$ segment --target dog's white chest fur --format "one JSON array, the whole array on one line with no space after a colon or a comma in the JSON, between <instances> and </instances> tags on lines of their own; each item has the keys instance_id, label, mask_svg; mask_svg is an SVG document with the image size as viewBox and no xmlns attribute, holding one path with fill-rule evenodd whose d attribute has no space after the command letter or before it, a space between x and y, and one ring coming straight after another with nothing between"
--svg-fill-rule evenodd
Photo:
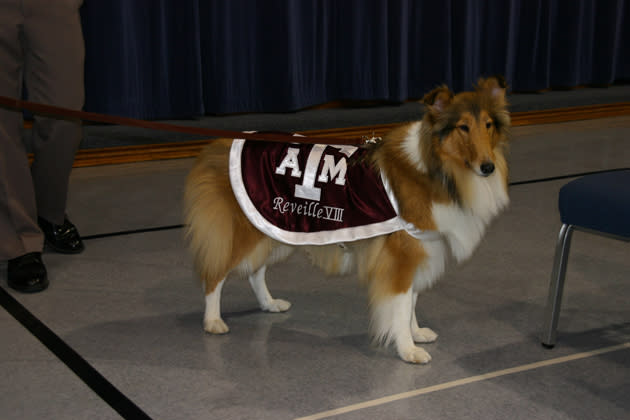
<instances>
[{"instance_id":1,"label":"dog's white chest fur","mask_svg":"<svg viewBox=\"0 0 630 420\"><path fill-rule=\"evenodd\" d=\"M486 178L478 177L471 178L471 184L472 200L468 203L468 207L462 207L454 203L445 205L435 203L432 207L432 214L438 230L445 235L454 257L460 262L470 257L474 250L478 245L485 232L487 225L509 202L508 196L499 173L495 173Z\"/></svg>"},{"instance_id":2,"label":"dog's white chest fur","mask_svg":"<svg viewBox=\"0 0 630 420\"><path fill-rule=\"evenodd\" d=\"M442 240L422 241L422 245L428 255L427 260L417 270L414 281L414 289L419 291L431 286L445 271L447 262L451 255L458 262L462 262L470 257L480 242L490 221L510 202L500 174L495 173L486 178L478 177L472 178L470 187L473 199L468 203L470 207L463 207L455 203L445 204L433 203L432 208L432 215L438 230L442 235Z\"/></svg>"}]
</instances>

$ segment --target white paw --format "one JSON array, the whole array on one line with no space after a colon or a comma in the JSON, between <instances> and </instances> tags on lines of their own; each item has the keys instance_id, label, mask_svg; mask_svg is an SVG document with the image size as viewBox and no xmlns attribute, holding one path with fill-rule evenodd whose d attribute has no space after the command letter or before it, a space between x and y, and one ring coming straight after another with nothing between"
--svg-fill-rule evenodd
<instances>
[{"instance_id":1,"label":"white paw","mask_svg":"<svg viewBox=\"0 0 630 420\"><path fill-rule=\"evenodd\" d=\"M421 328L417 327L412 329L412 335L414 342L419 343L430 343L436 341L438 334L437 334L429 328Z\"/></svg>"},{"instance_id":2,"label":"white paw","mask_svg":"<svg viewBox=\"0 0 630 420\"><path fill-rule=\"evenodd\" d=\"M208 332L214 334L224 334L229 332L229 328L222 319L217 319L204 320L204 329Z\"/></svg>"},{"instance_id":3,"label":"white paw","mask_svg":"<svg viewBox=\"0 0 630 420\"><path fill-rule=\"evenodd\" d=\"M403 351L399 351L399 355L404 361L409 363L424 364L428 363L431 359L431 356L423 348L414 346L407 350Z\"/></svg>"},{"instance_id":4,"label":"white paw","mask_svg":"<svg viewBox=\"0 0 630 420\"><path fill-rule=\"evenodd\" d=\"M264 311L273 312L283 312L287 311L291 307L291 303L285 300L281 299L274 299L269 302L270 303L265 304L262 308Z\"/></svg>"}]
</instances>

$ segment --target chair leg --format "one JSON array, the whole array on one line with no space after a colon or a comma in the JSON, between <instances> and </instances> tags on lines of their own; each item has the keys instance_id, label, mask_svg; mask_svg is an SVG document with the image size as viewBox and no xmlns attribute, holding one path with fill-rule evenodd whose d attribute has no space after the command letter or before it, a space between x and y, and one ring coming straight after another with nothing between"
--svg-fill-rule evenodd
<instances>
[{"instance_id":1,"label":"chair leg","mask_svg":"<svg viewBox=\"0 0 630 420\"><path fill-rule=\"evenodd\" d=\"M555 345L556 339L556 331L559 317L567 265L571 242L572 233L574 229L572 225L563 224L560 230L556 246L555 255L551 277L543 327L543 332L541 340L544 347L551 348Z\"/></svg>"}]
</instances>

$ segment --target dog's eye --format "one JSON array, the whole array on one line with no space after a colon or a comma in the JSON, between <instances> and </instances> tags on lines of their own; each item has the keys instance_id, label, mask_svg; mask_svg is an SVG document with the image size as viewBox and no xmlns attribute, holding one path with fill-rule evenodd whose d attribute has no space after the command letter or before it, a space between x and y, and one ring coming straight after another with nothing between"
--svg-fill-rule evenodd
<instances>
[{"instance_id":1,"label":"dog's eye","mask_svg":"<svg viewBox=\"0 0 630 420\"><path fill-rule=\"evenodd\" d=\"M486 128L489 129L493 126L493 122L489 121L486 124Z\"/></svg>"},{"instance_id":2,"label":"dog's eye","mask_svg":"<svg viewBox=\"0 0 630 420\"><path fill-rule=\"evenodd\" d=\"M469 132L469 128L468 125L464 124L462 124L458 126L459 129L465 132Z\"/></svg>"}]
</instances>

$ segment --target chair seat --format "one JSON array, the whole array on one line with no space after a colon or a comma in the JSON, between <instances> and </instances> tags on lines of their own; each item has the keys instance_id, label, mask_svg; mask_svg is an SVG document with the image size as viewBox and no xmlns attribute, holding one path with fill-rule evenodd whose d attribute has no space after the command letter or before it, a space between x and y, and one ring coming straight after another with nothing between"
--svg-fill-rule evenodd
<instances>
[{"instance_id":1,"label":"chair seat","mask_svg":"<svg viewBox=\"0 0 630 420\"><path fill-rule=\"evenodd\" d=\"M550 348L555 345L562 297L573 228L581 228L593 233L608 235L620 240L630 240L630 170L621 170L588 175L570 182L562 187L559 194L559 207L561 219L563 223L558 236L554 261L551 277L541 340L545 347Z\"/></svg>"},{"instance_id":2,"label":"chair seat","mask_svg":"<svg viewBox=\"0 0 630 420\"><path fill-rule=\"evenodd\" d=\"M559 207L562 223L623 237L630 238L630 170L622 170L590 175L572 181L562 187L559 194Z\"/></svg>"}]
</instances>

